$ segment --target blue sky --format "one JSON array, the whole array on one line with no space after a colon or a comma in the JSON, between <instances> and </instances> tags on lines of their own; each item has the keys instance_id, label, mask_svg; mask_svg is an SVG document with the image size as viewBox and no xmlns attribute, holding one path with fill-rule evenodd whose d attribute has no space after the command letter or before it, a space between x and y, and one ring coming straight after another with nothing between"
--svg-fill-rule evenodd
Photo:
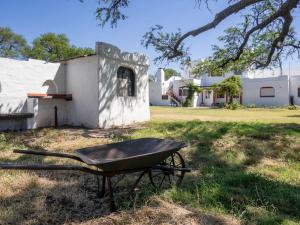
<instances>
[{"instance_id":1,"label":"blue sky","mask_svg":"<svg viewBox=\"0 0 300 225\"><path fill-rule=\"evenodd\" d=\"M217 4L213 0L211 7L212 12L208 11L204 4L199 8L195 6L195 0L131 0L131 6L124 11L129 17L126 21L119 23L117 28L112 29L108 26L103 29L97 23L94 12L97 6L97 0L85 0L83 4L78 0L0 0L0 26L7 26L13 29L17 33L21 34L26 38L29 43L40 34L48 32L63 33L67 35L73 45L84 47L94 47L96 41L103 41L116 45L122 49L127 51L142 52L148 55L151 60L156 56L152 49L147 50L142 47L140 43L142 37L149 29L153 25L160 24L164 26L167 31L176 31L179 27L184 32L206 23L212 19L215 13L225 6L223 1ZM217 44L217 38L225 28L236 23L239 16L234 16L224 22L216 29L203 34L199 37L188 40L187 44L191 47L192 59L205 58L211 54L211 44ZM150 73L153 73L159 66L151 63ZM300 21L297 17L298 25ZM178 67L176 64L171 66Z\"/></svg>"}]
</instances>

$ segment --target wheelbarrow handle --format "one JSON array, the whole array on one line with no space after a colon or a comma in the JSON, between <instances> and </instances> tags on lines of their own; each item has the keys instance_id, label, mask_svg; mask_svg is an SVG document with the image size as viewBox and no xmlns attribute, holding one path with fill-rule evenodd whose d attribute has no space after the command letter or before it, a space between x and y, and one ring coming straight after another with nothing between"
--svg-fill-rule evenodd
<instances>
[{"instance_id":1,"label":"wheelbarrow handle","mask_svg":"<svg viewBox=\"0 0 300 225\"><path fill-rule=\"evenodd\" d=\"M44 151L28 150L13 150L14 153L23 154L39 155L48 156L64 158L68 158L82 162L83 162L80 158L74 155L63 153L59 153Z\"/></svg>"},{"instance_id":2,"label":"wheelbarrow handle","mask_svg":"<svg viewBox=\"0 0 300 225\"><path fill-rule=\"evenodd\" d=\"M100 171L94 170L89 168L75 165L54 165L48 164L43 165L39 164L32 164L26 165L22 164L2 163L4 164L0 164L0 171L1 169L6 170L49 170L47 171L54 170L68 170L79 171L83 172L102 176L104 174Z\"/></svg>"}]
</instances>

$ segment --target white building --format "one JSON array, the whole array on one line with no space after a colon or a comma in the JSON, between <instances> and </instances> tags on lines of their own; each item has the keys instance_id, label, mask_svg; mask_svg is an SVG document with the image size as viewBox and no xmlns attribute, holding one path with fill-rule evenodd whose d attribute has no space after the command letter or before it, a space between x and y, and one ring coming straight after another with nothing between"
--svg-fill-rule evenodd
<instances>
[{"instance_id":1,"label":"white building","mask_svg":"<svg viewBox=\"0 0 300 225\"><path fill-rule=\"evenodd\" d=\"M149 105L148 76L147 72L149 65L147 57L141 54L123 52L116 47L105 43L98 42L96 45L96 54L87 56L69 59L61 62L52 63L36 60L23 61L4 58L0 58L0 130L6 130L31 129L59 125L83 126L90 128L103 128L126 125L136 122L146 121L150 119Z\"/></svg>"},{"instance_id":2,"label":"white building","mask_svg":"<svg viewBox=\"0 0 300 225\"><path fill-rule=\"evenodd\" d=\"M285 75L274 74L274 71L264 70L266 71L250 71L246 72L241 75L242 86L243 86L240 96L236 96L234 100L244 105L254 104L257 106L287 106L291 104L300 105L300 75L293 74L289 76ZM193 107L206 106L212 106L224 103L226 102L226 95L220 95L211 90L212 85L234 75L232 72L219 77L213 77L206 74L202 76L198 79L190 78L191 76L186 75L182 77L172 77L166 81L164 79L164 71L160 68L155 76L157 78L149 83L150 97L150 105L159 105L164 106L173 104L180 105L185 102L186 97L188 94L188 88L187 86L190 82L204 89L203 93L195 93L192 105Z\"/></svg>"}]
</instances>

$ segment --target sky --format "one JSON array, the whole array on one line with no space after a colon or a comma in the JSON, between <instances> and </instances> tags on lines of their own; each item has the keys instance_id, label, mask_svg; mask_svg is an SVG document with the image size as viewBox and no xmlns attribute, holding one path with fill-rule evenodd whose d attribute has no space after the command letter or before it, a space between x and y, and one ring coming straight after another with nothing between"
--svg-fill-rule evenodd
<instances>
[{"instance_id":1,"label":"sky","mask_svg":"<svg viewBox=\"0 0 300 225\"><path fill-rule=\"evenodd\" d=\"M226 1L221 1L217 4L212 0L209 11L205 5L197 7L194 0L131 0L130 5L124 12L128 15L128 19L119 23L117 28L112 29L109 25L103 29L98 23L95 16L95 11L97 7L97 0L86 0L82 3L78 0L0 0L0 27L9 27L15 32L24 36L27 41L31 43L33 39L44 33L50 32L66 34L71 43L79 47L89 47L94 48L96 41L107 42L117 46L124 51L145 53L150 59L150 74L154 74L158 67L164 67L167 65L157 65L153 63L156 53L151 49L145 49L141 44L142 37L148 31L150 27L159 24L164 26L167 31L175 31L180 27L183 33L206 23L213 19L214 14L222 9L226 6ZM190 39L186 42L191 50L191 56L193 60L209 57L212 51L210 45L218 44L217 37L221 35L223 30L239 22L239 14L225 21L220 24L217 29L205 33L198 37ZM170 64L168 67L180 68L177 64ZM299 15L296 19L295 24L300 24ZM300 27L296 26L296 31L300 32ZM299 59L295 62L299 63Z\"/></svg>"}]
</instances>

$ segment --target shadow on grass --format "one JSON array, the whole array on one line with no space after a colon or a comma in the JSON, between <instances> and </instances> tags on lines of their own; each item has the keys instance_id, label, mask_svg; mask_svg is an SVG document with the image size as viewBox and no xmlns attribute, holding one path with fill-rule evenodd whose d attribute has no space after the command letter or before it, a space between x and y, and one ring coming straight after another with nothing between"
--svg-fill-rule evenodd
<instances>
[{"instance_id":1,"label":"shadow on grass","mask_svg":"<svg viewBox=\"0 0 300 225\"><path fill-rule=\"evenodd\" d=\"M300 116L300 115L289 115L286 117L290 117L299 118Z\"/></svg>"},{"instance_id":2,"label":"shadow on grass","mask_svg":"<svg viewBox=\"0 0 300 225\"><path fill-rule=\"evenodd\" d=\"M299 140L300 132L300 125L292 124L233 123L191 121L183 122L149 123L145 129L132 130L124 133L115 133L111 135L117 140L121 140L144 137L155 137L170 138L185 141L190 146L182 151L188 165L193 170L192 174L187 174L180 188L175 188L159 193L154 192L149 186L147 178L145 177L136 203L138 207L143 206L152 195L162 194L183 205L232 214L243 219L247 222L252 222L260 224L279 224L286 219L300 220L300 187L295 184L291 184L262 176L255 172L249 172L248 168L257 166L265 159L299 162L299 148L292 146L292 140ZM38 180L33 179L31 183L19 189L15 195L7 197L0 196L0 208L5 209L3 213L6 223L22 224L26 223L61 224L72 222L83 222L90 219L104 216L109 213L106 199L100 199L96 197L96 185L94 176L75 172L36 172L34 174L46 181L46 185L41 184ZM115 191L122 193L117 202L122 205L122 209L128 209L128 202L124 190L132 178L120 184L120 188ZM30 162L30 156L20 156L17 160L0 159L0 162ZM43 163L45 158L39 157L36 162Z\"/></svg>"},{"instance_id":3,"label":"shadow on grass","mask_svg":"<svg viewBox=\"0 0 300 225\"><path fill-rule=\"evenodd\" d=\"M300 189L299 185L279 181L259 174L248 170L261 164L265 160L269 160L299 163L300 157L299 145L293 146L293 141L300 141L300 124L278 124L244 123L208 122L194 121L186 122L150 123L148 129L134 133L132 137L142 137L147 135L182 140L189 143L189 147L181 153L185 155L188 166L192 168L194 172L187 175L181 188L170 191L170 197L173 201L196 207L233 214L244 219L249 222L254 222L260 224L274 224L283 222L287 218L300 221Z\"/></svg>"}]
</instances>

